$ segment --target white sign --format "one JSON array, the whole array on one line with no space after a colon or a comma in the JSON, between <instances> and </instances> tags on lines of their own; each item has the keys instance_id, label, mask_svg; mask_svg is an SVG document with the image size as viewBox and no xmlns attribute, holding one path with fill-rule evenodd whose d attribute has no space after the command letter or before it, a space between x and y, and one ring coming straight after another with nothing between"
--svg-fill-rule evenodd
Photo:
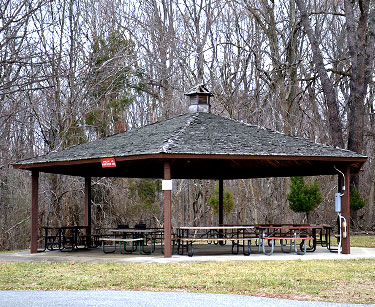
<instances>
[{"instance_id":1,"label":"white sign","mask_svg":"<svg viewBox=\"0 0 375 307\"><path fill-rule=\"evenodd\" d=\"M162 188L163 192L165 190L170 190L171 192L172 188L172 180L162 180Z\"/></svg>"}]
</instances>

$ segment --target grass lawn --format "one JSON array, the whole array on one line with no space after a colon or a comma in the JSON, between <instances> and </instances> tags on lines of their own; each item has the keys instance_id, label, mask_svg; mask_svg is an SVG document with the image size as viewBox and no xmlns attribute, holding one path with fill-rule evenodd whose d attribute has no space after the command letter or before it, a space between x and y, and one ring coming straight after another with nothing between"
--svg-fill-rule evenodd
<instances>
[{"instance_id":1,"label":"grass lawn","mask_svg":"<svg viewBox=\"0 0 375 307\"><path fill-rule=\"evenodd\" d=\"M0 263L0 290L94 290L98 289L168 291L207 292L212 293L226 293L273 297L306 300L375 304L375 260L362 259L356 260L266 261L222 262L166 264L126 264L104 263L51 263L47 262L27 263ZM351 236L352 246L375 247L375 236Z\"/></svg>"},{"instance_id":2,"label":"grass lawn","mask_svg":"<svg viewBox=\"0 0 375 307\"><path fill-rule=\"evenodd\" d=\"M65 263L49 263L45 262L31 263L0 263L0 290L82 290L107 289L126 290L176 291L226 293L296 299L353 303L375 303L375 260L303 261L265 261L161 264Z\"/></svg>"},{"instance_id":3,"label":"grass lawn","mask_svg":"<svg viewBox=\"0 0 375 307\"><path fill-rule=\"evenodd\" d=\"M375 237L373 236L360 235L362 236L357 235L359 236L350 236L351 246L360 247L366 247L375 248ZM333 240L332 242L334 242Z\"/></svg>"}]
</instances>

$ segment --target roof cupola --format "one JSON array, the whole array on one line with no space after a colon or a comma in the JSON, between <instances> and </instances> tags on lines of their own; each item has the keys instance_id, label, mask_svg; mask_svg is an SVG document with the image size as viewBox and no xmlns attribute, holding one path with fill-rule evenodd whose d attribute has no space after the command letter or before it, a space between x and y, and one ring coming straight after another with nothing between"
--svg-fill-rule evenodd
<instances>
[{"instance_id":1,"label":"roof cupola","mask_svg":"<svg viewBox=\"0 0 375 307\"><path fill-rule=\"evenodd\" d=\"M200 112L210 113L210 109L211 107L210 103L210 99L213 95L206 87L204 84L199 84L188 91L185 95L190 97L189 113L193 113Z\"/></svg>"}]
</instances>

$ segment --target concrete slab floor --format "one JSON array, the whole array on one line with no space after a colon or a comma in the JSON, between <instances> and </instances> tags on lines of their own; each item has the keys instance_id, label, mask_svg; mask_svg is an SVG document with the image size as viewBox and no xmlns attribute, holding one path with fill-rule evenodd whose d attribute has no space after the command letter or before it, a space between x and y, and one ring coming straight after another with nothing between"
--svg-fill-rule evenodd
<instances>
[{"instance_id":1,"label":"concrete slab floor","mask_svg":"<svg viewBox=\"0 0 375 307\"><path fill-rule=\"evenodd\" d=\"M99 263L107 262L118 263L168 263L201 262L228 261L251 261L262 260L269 261L292 260L314 260L319 259L324 260L345 259L361 259L370 258L375 259L375 248L369 248L351 247L351 254L345 255L330 252L325 247L317 247L316 252L308 252L304 255L296 255L294 252L287 254L276 248L274 254L269 256L257 251L257 247L253 247L253 252L249 257L242 254L232 255L230 246L208 245L201 245L197 244L194 248L194 257L189 257L186 255L178 255L174 254L171 258L164 258L159 246L154 253L150 255L141 255L137 252L130 254L122 254L118 252L111 254L104 254L100 248L74 250L71 252L61 252L58 250L42 252L35 254L31 254L30 251L6 252L0 253L0 262L36 262L40 261L55 262L76 262Z\"/></svg>"}]
</instances>

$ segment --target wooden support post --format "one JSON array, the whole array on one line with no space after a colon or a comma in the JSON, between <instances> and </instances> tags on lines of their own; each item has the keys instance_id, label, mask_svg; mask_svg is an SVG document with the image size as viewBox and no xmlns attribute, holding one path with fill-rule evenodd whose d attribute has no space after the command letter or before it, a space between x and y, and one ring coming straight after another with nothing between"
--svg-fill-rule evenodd
<instances>
[{"instance_id":1,"label":"wooden support post","mask_svg":"<svg viewBox=\"0 0 375 307\"><path fill-rule=\"evenodd\" d=\"M337 177L338 181L338 188L337 192L340 193L344 192L342 191L342 187L344 183L344 179L343 179L341 174L338 174L338 179Z\"/></svg>"},{"instance_id":2,"label":"wooden support post","mask_svg":"<svg viewBox=\"0 0 375 307\"><path fill-rule=\"evenodd\" d=\"M171 216L171 193L172 191L168 189L164 189L164 258L168 258L172 256L172 248L171 243L172 245L171 234L172 221ZM165 161L164 166L164 180L171 180L171 170L170 163Z\"/></svg>"},{"instance_id":3,"label":"wooden support post","mask_svg":"<svg viewBox=\"0 0 375 307\"><path fill-rule=\"evenodd\" d=\"M222 226L224 223L224 216L223 199L223 189L224 191L223 184L223 179L219 179L219 226Z\"/></svg>"},{"instance_id":4,"label":"wooden support post","mask_svg":"<svg viewBox=\"0 0 375 307\"><path fill-rule=\"evenodd\" d=\"M346 228L346 238L342 238L342 254L350 254L350 175L350 168L348 165L343 171L343 172L345 176L345 183L344 181L345 189L344 194L342 198L342 204L341 213L343 217L345 217L347 223Z\"/></svg>"},{"instance_id":5,"label":"wooden support post","mask_svg":"<svg viewBox=\"0 0 375 307\"><path fill-rule=\"evenodd\" d=\"M219 179L219 226L223 226L224 222L224 215L223 200L224 188L223 183L223 179ZM223 238L223 230L220 230L219 233L219 237L222 238ZM223 241L219 241L220 246L221 245L225 245Z\"/></svg>"},{"instance_id":6,"label":"wooden support post","mask_svg":"<svg viewBox=\"0 0 375 307\"><path fill-rule=\"evenodd\" d=\"M91 177L85 177L85 208L84 225L87 226L86 234L87 238L87 247L91 247L91 229L92 225L91 208Z\"/></svg>"},{"instance_id":7,"label":"wooden support post","mask_svg":"<svg viewBox=\"0 0 375 307\"><path fill-rule=\"evenodd\" d=\"M39 206L38 201L39 179L39 172L35 171L32 171L32 189L31 194L32 192L31 203L31 237L30 252L33 253L37 253L38 249L38 208Z\"/></svg>"}]
</instances>

